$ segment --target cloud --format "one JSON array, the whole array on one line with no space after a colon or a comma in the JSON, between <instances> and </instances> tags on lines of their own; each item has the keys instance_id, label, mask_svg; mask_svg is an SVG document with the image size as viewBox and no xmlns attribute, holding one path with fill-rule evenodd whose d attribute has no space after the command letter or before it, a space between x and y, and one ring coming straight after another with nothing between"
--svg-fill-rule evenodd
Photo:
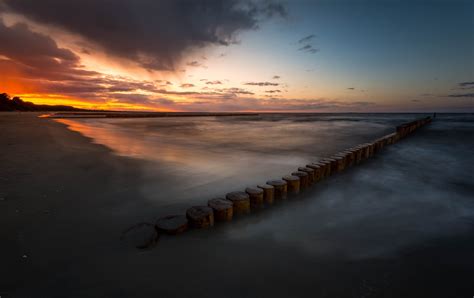
<instances>
[{"instance_id":1,"label":"cloud","mask_svg":"<svg viewBox=\"0 0 474 298\"><path fill-rule=\"evenodd\" d=\"M300 40L297 42L301 44L310 42L310 41L316 37L314 34L310 34L312 35L309 35L300 39Z\"/></svg>"},{"instance_id":2,"label":"cloud","mask_svg":"<svg viewBox=\"0 0 474 298\"><path fill-rule=\"evenodd\" d=\"M250 91L244 89L238 88L224 88L226 89L221 89L220 91L233 94L238 94L253 95L254 93Z\"/></svg>"},{"instance_id":3,"label":"cloud","mask_svg":"<svg viewBox=\"0 0 474 298\"><path fill-rule=\"evenodd\" d=\"M281 77L277 75L275 75L271 78L274 79L280 79Z\"/></svg>"},{"instance_id":4,"label":"cloud","mask_svg":"<svg viewBox=\"0 0 474 298\"><path fill-rule=\"evenodd\" d=\"M223 84L222 83L222 82L218 80L214 80L216 81L207 81L206 84L211 85Z\"/></svg>"},{"instance_id":5,"label":"cloud","mask_svg":"<svg viewBox=\"0 0 474 298\"><path fill-rule=\"evenodd\" d=\"M188 66L197 67L203 66L204 65L197 61L192 61L185 64Z\"/></svg>"},{"instance_id":6,"label":"cloud","mask_svg":"<svg viewBox=\"0 0 474 298\"><path fill-rule=\"evenodd\" d=\"M474 93L467 93L463 94L451 94L447 95L447 97L456 98L473 98L474 100Z\"/></svg>"},{"instance_id":7,"label":"cloud","mask_svg":"<svg viewBox=\"0 0 474 298\"><path fill-rule=\"evenodd\" d=\"M92 71L88 71L81 69L79 57L71 51L63 48L59 48L55 41L49 37L45 35L33 32L24 24L16 24L8 28L0 17L0 38L1 42L0 51L0 55L9 58L0 60L0 65L4 74L13 69L25 76L51 80L72 79L82 76L90 76L98 73Z\"/></svg>"},{"instance_id":8,"label":"cloud","mask_svg":"<svg viewBox=\"0 0 474 298\"><path fill-rule=\"evenodd\" d=\"M244 83L244 85L259 86L278 86L279 84L280 83L264 82L246 82L248 83Z\"/></svg>"},{"instance_id":9,"label":"cloud","mask_svg":"<svg viewBox=\"0 0 474 298\"><path fill-rule=\"evenodd\" d=\"M311 43L316 36L315 37L314 33L303 38L298 41L298 44L302 45L304 45L299 48L298 47L298 51L302 51L307 53L314 54L318 52L319 50L319 49L314 47Z\"/></svg>"},{"instance_id":10,"label":"cloud","mask_svg":"<svg viewBox=\"0 0 474 298\"><path fill-rule=\"evenodd\" d=\"M474 87L474 81L472 82L462 82L458 84L460 87Z\"/></svg>"},{"instance_id":11,"label":"cloud","mask_svg":"<svg viewBox=\"0 0 474 298\"><path fill-rule=\"evenodd\" d=\"M85 104L96 103L124 103L154 107L156 102L151 100L158 96L174 95L181 96L213 96L217 93L184 92L168 90L162 87L169 87L172 83L164 80L144 81L109 75L93 71L87 71L82 68L79 57L70 50L61 48L49 36L31 31L26 24L22 23L7 27L0 18L0 38L2 45L0 49L0 79L3 87L8 89L8 81L13 81L16 85L25 86L46 99L50 95L59 95L79 99ZM182 84L183 88L195 86L191 84Z\"/></svg>"},{"instance_id":12,"label":"cloud","mask_svg":"<svg viewBox=\"0 0 474 298\"><path fill-rule=\"evenodd\" d=\"M458 83L457 88L453 89L454 90L458 89L459 90L465 90L474 89L474 82L460 82L462 83Z\"/></svg>"},{"instance_id":13,"label":"cloud","mask_svg":"<svg viewBox=\"0 0 474 298\"><path fill-rule=\"evenodd\" d=\"M169 99L163 98L157 98L152 100L154 101L152 102L162 105L174 105L175 103L175 101Z\"/></svg>"},{"instance_id":14,"label":"cloud","mask_svg":"<svg viewBox=\"0 0 474 298\"><path fill-rule=\"evenodd\" d=\"M196 86L194 84L186 83L182 84L179 86L182 88L190 88Z\"/></svg>"},{"instance_id":15,"label":"cloud","mask_svg":"<svg viewBox=\"0 0 474 298\"><path fill-rule=\"evenodd\" d=\"M317 53L320 50L316 48L315 48L311 45L308 44L298 49L300 51L301 51L313 54Z\"/></svg>"},{"instance_id":16,"label":"cloud","mask_svg":"<svg viewBox=\"0 0 474 298\"><path fill-rule=\"evenodd\" d=\"M353 87L348 87L347 90L355 90L355 88Z\"/></svg>"},{"instance_id":17,"label":"cloud","mask_svg":"<svg viewBox=\"0 0 474 298\"><path fill-rule=\"evenodd\" d=\"M1 0L7 11L17 13L42 24L56 27L80 36L91 44L99 47L109 55L130 60L149 70L174 70L188 52L211 46L225 46L236 43L238 33L247 30L255 30L264 19L275 17L285 17L287 13L285 7L271 0L263 1L232 0L212 1L198 0L194 1L178 0L118 0L114 1L52 0Z\"/></svg>"},{"instance_id":18,"label":"cloud","mask_svg":"<svg viewBox=\"0 0 474 298\"><path fill-rule=\"evenodd\" d=\"M50 37L44 34L34 32L24 24L18 24L11 26L6 26L0 19L0 39L2 43L0 47L0 82L4 83L2 75L8 74L19 84L27 86L35 86L36 92L44 98L50 98L54 100L55 96L60 95L76 99L85 104L106 104L111 108L129 109L130 107L149 108L157 109L162 108L186 111L210 111L269 110L282 111L338 109L358 109L371 104L362 102L354 103L347 103L322 99L281 99L273 97L267 98L255 95L252 91L241 88L214 88L201 92L191 90L172 90L171 82L163 80L144 81L109 75L94 71L88 71L84 69L78 56L70 50L62 48ZM245 83L250 86L279 86L282 84L263 81ZM265 93L269 94L278 94L280 90L275 88ZM181 84L182 88L194 87L194 84ZM223 81L212 81L217 86Z\"/></svg>"}]
</instances>

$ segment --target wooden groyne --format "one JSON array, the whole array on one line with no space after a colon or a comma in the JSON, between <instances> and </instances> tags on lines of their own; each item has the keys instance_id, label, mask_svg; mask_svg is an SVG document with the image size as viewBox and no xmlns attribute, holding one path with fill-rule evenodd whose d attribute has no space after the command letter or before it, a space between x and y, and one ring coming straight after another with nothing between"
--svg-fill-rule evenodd
<instances>
[{"instance_id":1,"label":"wooden groyne","mask_svg":"<svg viewBox=\"0 0 474 298\"><path fill-rule=\"evenodd\" d=\"M275 201L290 199L305 189L313 187L320 181L357 165L383 151L385 147L396 143L432 121L432 117L427 117L397 126L396 131L379 138L371 142L361 144L335 154L329 157L295 168L295 172L276 180L269 180L266 184L249 187L243 191L237 191L229 193L222 197L213 198L208 201L207 205L193 206L186 211L186 215L173 215L160 218L155 225L156 233L179 234L191 228L197 229L210 228L219 223L232 221L236 217L245 215L262 208L272 206Z\"/></svg>"}]
</instances>

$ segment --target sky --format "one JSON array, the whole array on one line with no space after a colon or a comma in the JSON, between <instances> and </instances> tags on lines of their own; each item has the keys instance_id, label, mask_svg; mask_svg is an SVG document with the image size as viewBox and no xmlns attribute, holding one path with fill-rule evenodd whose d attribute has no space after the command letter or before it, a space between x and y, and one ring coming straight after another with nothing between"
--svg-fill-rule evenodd
<instances>
[{"instance_id":1,"label":"sky","mask_svg":"<svg viewBox=\"0 0 474 298\"><path fill-rule=\"evenodd\" d=\"M360 0L278 1L269 0L175 1L151 0L0 0L0 91L40 104L62 104L91 109L169 111L205 111L228 112L240 111L275 112L474 112L474 2L458 0L445 1L389 0L370 1Z\"/></svg>"}]
</instances>

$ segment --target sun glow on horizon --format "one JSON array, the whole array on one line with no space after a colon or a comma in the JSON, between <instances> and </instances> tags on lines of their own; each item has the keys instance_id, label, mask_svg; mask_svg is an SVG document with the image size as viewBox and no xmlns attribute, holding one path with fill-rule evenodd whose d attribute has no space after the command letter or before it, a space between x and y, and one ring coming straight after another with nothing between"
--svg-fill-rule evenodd
<instances>
[{"instance_id":1,"label":"sun glow on horizon","mask_svg":"<svg viewBox=\"0 0 474 298\"><path fill-rule=\"evenodd\" d=\"M85 109L112 110L209 112L240 111L340 111L345 112L416 111L429 109L459 111L472 110L473 64L473 46L459 28L467 28L471 5L447 5L441 3L423 8L400 2L406 14L402 23L399 11L373 3L366 4L385 14L385 20L356 3L349 11L338 6L293 2L280 6L260 7L250 13L243 7L216 7L210 3L206 4L212 13L237 18L208 18L208 14L190 13L170 1L169 9L191 23L198 22L195 31L182 28L179 18L162 18L147 14L161 5L150 2L128 3L113 8L117 14L135 19L136 15L129 15L130 8L140 9L144 16L140 21L124 24L125 18L117 18L114 13L103 15L106 25L91 26L87 16L66 20L39 9L31 12L28 8L37 5L22 6L6 1L0 14L0 69L0 91L37 104L66 105ZM65 5L53 0L64 14L72 16L82 7L80 1ZM90 5L89 9L102 13L104 4L100 0ZM360 25L359 12L367 13L366 22ZM449 21L440 21L440 16L449 17ZM393 24L398 25L394 36ZM439 40L440 32L446 38ZM265 10L278 8L271 13Z\"/></svg>"}]
</instances>

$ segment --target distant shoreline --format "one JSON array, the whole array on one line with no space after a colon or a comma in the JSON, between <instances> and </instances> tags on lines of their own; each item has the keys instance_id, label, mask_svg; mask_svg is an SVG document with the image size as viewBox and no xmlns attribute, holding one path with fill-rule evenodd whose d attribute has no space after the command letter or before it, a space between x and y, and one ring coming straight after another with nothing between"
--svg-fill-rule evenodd
<instances>
[{"instance_id":1,"label":"distant shoreline","mask_svg":"<svg viewBox=\"0 0 474 298\"><path fill-rule=\"evenodd\" d=\"M57 119L68 118L147 118L170 117L197 117L220 116L258 116L258 113L219 113L197 112L72 112L70 113L54 113L50 115L42 115L42 117L47 118L53 118Z\"/></svg>"},{"instance_id":2,"label":"distant shoreline","mask_svg":"<svg viewBox=\"0 0 474 298\"><path fill-rule=\"evenodd\" d=\"M302 116L309 115L342 115L346 114L357 115L384 115L407 114L432 115L432 112L155 112L133 111L95 111L91 110L73 111L38 110L34 111L33 110L27 111L15 110L17 111L0 111L0 113L10 114L11 113L38 113L40 118L63 119L86 118L155 118L178 117L215 117L246 116L257 117L265 114ZM471 112L437 112L436 115L462 115L460 114L470 115L474 114Z\"/></svg>"},{"instance_id":3,"label":"distant shoreline","mask_svg":"<svg viewBox=\"0 0 474 298\"><path fill-rule=\"evenodd\" d=\"M82 112L53 112L48 115L40 115L44 118L62 119L75 118L152 118L175 117L209 117L214 116L218 117L235 116L258 116L263 114L286 115L302 115L316 114L320 115L353 114L367 115L370 114L409 114L432 115L432 112L412 112L408 113L404 112L382 112L372 113L350 112L270 112L192 112L142 112L122 111L124 112L116 111L88 111ZM473 114L471 113L437 113L438 115L449 114Z\"/></svg>"}]
</instances>

